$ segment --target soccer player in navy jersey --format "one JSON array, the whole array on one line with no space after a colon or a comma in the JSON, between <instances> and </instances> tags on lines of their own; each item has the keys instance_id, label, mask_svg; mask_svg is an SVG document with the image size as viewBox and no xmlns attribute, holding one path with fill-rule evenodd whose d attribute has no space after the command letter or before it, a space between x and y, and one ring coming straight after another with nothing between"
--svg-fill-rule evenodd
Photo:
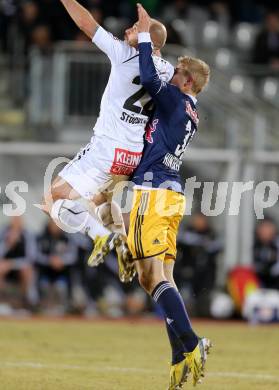
<instances>
[{"instance_id":1,"label":"soccer player in navy jersey","mask_svg":"<svg viewBox=\"0 0 279 390\"><path fill-rule=\"evenodd\" d=\"M138 4L139 23L138 30L140 73L141 83L153 99L155 107L153 119L146 131L144 153L140 164L134 172L132 180L135 184L133 206L130 217L130 225L128 237L128 245L136 265L140 284L159 306L164 314L165 319L173 354L170 378L169 390L181 389L189 374L193 375L193 385L199 382L204 373L204 366L211 343L208 339L198 337L192 327L182 299L178 291L173 278L174 261L176 256L176 238L179 225L184 213L185 201L179 172L184 151L196 132L198 123L198 116L196 108L196 95L201 92L209 80L210 69L207 64L197 58L185 57L179 58L175 73L170 83L162 82L157 75L152 59L152 44L149 31L150 23L150 17L142 6Z\"/></svg>"}]
</instances>

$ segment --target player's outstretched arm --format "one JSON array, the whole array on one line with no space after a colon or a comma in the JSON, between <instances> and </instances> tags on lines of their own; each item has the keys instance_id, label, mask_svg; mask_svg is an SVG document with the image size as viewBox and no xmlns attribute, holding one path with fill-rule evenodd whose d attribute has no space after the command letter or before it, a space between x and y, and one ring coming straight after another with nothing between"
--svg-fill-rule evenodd
<instances>
[{"instance_id":1,"label":"player's outstretched arm","mask_svg":"<svg viewBox=\"0 0 279 390\"><path fill-rule=\"evenodd\" d=\"M92 40L93 37L99 25L98 24L88 10L87 10L75 0L60 0L71 17L78 27Z\"/></svg>"},{"instance_id":2,"label":"player's outstretched arm","mask_svg":"<svg viewBox=\"0 0 279 390\"><path fill-rule=\"evenodd\" d=\"M144 87L147 90L154 100L158 104L168 111L172 108L171 90L169 92L169 85L161 80L158 75L152 59L152 49L151 38L149 33L150 23L150 17L142 6L138 3L138 14L139 18L138 29L139 55L140 75L141 83Z\"/></svg>"},{"instance_id":3,"label":"player's outstretched arm","mask_svg":"<svg viewBox=\"0 0 279 390\"><path fill-rule=\"evenodd\" d=\"M108 56L112 63L118 64L124 61L128 58L133 55L132 48L123 42L118 40L111 34L101 27L98 24L89 11L88 11L75 0L60 0L66 9L69 14L76 24L94 43L101 50Z\"/></svg>"},{"instance_id":4,"label":"player's outstretched arm","mask_svg":"<svg viewBox=\"0 0 279 390\"><path fill-rule=\"evenodd\" d=\"M159 90L161 85L161 81L158 76L151 56L152 55L151 40L149 32L151 20L148 14L139 2L137 5L138 11L138 36L139 50L140 76L142 85L151 93L155 93Z\"/></svg>"}]
</instances>

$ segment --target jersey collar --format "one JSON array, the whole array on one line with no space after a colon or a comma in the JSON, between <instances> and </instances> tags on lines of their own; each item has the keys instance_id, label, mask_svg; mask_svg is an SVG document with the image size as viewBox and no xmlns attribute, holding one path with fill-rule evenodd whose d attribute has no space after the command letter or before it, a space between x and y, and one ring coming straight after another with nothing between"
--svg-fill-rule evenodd
<instances>
[{"instance_id":1,"label":"jersey collar","mask_svg":"<svg viewBox=\"0 0 279 390\"><path fill-rule=\"evenodd\" d=\"M193 96L189 94L185 94L190 97L194 104L196 105L197 101L197 99Z\"/></svg>"}]
</instances>

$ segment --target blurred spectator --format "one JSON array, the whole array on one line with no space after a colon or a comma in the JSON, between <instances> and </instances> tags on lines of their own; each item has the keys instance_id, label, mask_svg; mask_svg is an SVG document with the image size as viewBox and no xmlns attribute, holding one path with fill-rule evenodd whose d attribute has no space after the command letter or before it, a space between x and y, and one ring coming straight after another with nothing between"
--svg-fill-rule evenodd
<instances>
[{"instance_id":1,"label":"blurred spectator","mask_svg":"<svg viewBox=\"0 0 279 390\"><path fill-rule=\"evenodd\" d=\"M167 5L164 9L161 16L163 20L170 23L177 19L181 19L185 21L187 20L192 23L200 23L205 22L208 18L209 14L207 9L196 4L196 2L192 2L188 0L176 0L172 3Z\"/></svg>"},{"instance_id":2,"label":"blurred spectator","mask_svg":"<svg viewBox=\"0 0 279 390\"><path fill-rule=\"evenodd\" d=\"M120 14L116 15L116 13L114 13L114 15L128 18L129 21L133 23L137 20L137 11L136 7L137 1L135 0L121 0L118 9L120 13ZM148 13L154 17L157 17L160 10L159 6L161 5L162 1L156 0L142 0L142 5L144 6ZM107 3L111 3L113 2L109 2Z\"/></svg>"},{"instance_id":3,"label":"blurred spectator","mask_svg":"<svg viewBox=\"0 0 279 390\"><path fill-rule=\"evenodd\" d=\"M20 38L24 40L24 50L26 54L31 45L32 37L32 33L37 24L42 22L40 14L40 10L38 6L35 1L29 0L21 4L19 18L19 28Z\"/></svg>"},{"instance_id":4,"label":"blurred spectator","mask_svg":"<svg viewBox=\"0 0 279 390\"><path fill-rule=\"evenodd\" d=\"M38 6L40 11L41 24L47 25L51 31L51 35L54 41L62 40L66 40L73 39L77 29L74 22L72 20L65 12L65 10L60 0L35 0ZM80 3L87 6L87 1L81 0Z\"/></svg>"},{"instance_id":5,"label":"blurred spectator","mask_svg":"<svg viewBox=\"0 0 279 390\"><path fill-rule=\"evenodd\" d=\"M278 232L275 224L270 220L264 220L257 225L254 246L254 264L256 273L263 287L273 289L271 288L279 289L279 243Z\"/></svg>"},{"instance_id":6,"label":"blurred spectator","mask_svg":"<svg viewBox=\"0 0 279 390\"><path fill-rule=\"evenodd\" d=\"M78 251L77 247L69 235L65 233L50 219L42 234L38 238L38 252L37 263L39 288L42 299L42 306L51 310L58 310L59 314L63 314L68 308L71 288L71 271L77 260Z\"/></svg>"},{"instance_id":7,"label":"blurred spectator","mask_svg":"<svg viewBox=\"0 0 279 390\"><path fill-rule=\"evenodd\" d=\"M231 16L234 22L261 23L263 19L264 13L264 6L268 8L268 1L260 0L242 0L241 2L230 0L227 2L230 4ZM269 0L272 1L274 0Z\"/></svg>"},{"instance_id":8,"label":"blurred spectator","mask_svg":"<svg viewBox=\"0 0 279 390\"><path fill-rule=\"evenodd\" d=\"M170 22L175 20L176 19L181 19L185 20L189 17L190 3L188 0L175 0L174 3L170 4L167 5L164 10L162 16L163 19Z\"/></svg>"},{"instance_id":9,"label":"blurred spectator","mask_svg":"<svg viewBox=\"0 0 279 390\"><path fill-rule=\"evenodd\" d=\"M180 255L177 262L175 270L175 279L179 287L186 297L186 300L193 299L195 315L208 315L209 310L210 296L214 289L216 281L217 255L222 249L221 241L209 224L208 218L202 214L196 214L193 218L190 227L186 230L181 230L178 237L178 247Z\"/></svg>"},{"instance_id":10,"label":"blurred spectator","mask_svg":"<svg viewBox=\"0 0 279 390\"><path fill-rule=\"evenodd\" d=\"M4 292L8 281L15 281L19 283L24 301L23 303L28 305L30 307L34 307L38 302L38 296L35 288L33 264L36 254L36 246L34 237L26 230L24 229L21 217L13 217L8 226L5 227L0 234L0 292Z\"/></svg>"},{"instance_id":11,"label":"blurred spectator","mask_svg":"<svg viewBox=\"0 0 279 390\"><path fill-rule=\"evenodd\" d=\"M42 54L48 54L50 51L52 47L52 43L51 32L50 28L46 25L44 24L40 24L35 27L34 28L31 33L31 46L35 46L41 53Z\"/></svg>"},{"instance_id":12,"label":"blurred spectator","mask_svg":"<svg viewBox=\"0 0 279 390\"><path fill-rule=\"evenodd\" d=\"M8 38L10 27L12 23L17 10L17 6L15 0L1 0L0 3L0 51L1 49L5 52L7 51L8 47Z\"/></svg>"},{"instance_id":13,"label":"blurred spectator","mask_svg":"<svg viewBox=\"0 0 279 390\"><path fill-rule=\"evenodd\" d=\"M266 17L264 28L260 31L256 39L253 51L252 59L255 64L269 65L272 69L279 70L279 13L273 12L269 12Z\"/></svg>"},{"instance_id":14,"label":"blurred spectator","mask_svg":"<svg viewBox=\"0 0 279 390\"><path fill-rule=\"evenodd\" d=\"M219 2L218 0L212 2L209 7L210 15L211 19L216 21L222 25L226 27L228 27L230 23L230 16L229 12L228 5L225 1L220 0Z\"/></svg>"},{"instance_id":15,"label":"blurred spectator","mask_svg":"<svg viewBox=\"0 0 279 390\"><path fill-rule=\"evenodd\" d=\"M90 13L92 14L94 18L97 22L98 23L101 25L103 24L103 21L104 17L102 9L99 7L94 7L89 9Z\"/></svg>"}]
</instances>

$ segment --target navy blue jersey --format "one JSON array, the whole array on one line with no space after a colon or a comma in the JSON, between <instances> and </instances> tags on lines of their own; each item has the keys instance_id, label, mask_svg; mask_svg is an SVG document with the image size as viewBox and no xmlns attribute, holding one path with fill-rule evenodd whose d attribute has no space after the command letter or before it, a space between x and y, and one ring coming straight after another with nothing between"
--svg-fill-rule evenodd
<instances>
[{"instance_id":1,"label":"navy blue jersey","mask_svg":"<svg viewBox=\"0 0 279 390\"><path fill-rule=\"evenodd\" d=\"M151 42L139 43L139 53L140 73L141 83L152 97L155 104L155 111L152 119L146 129L144 150L142 159L138 167L135 171L132 180L137 185L146 185L147 180L151 182L153 188L168 188L178 192L183 192L179 172L182 162L183 153L196 132L198 123L198 116L195 104L196 99L182 93L178 87L161 81L158 76L151 57L152 51Z\"/></svg>"}]
</instances>

